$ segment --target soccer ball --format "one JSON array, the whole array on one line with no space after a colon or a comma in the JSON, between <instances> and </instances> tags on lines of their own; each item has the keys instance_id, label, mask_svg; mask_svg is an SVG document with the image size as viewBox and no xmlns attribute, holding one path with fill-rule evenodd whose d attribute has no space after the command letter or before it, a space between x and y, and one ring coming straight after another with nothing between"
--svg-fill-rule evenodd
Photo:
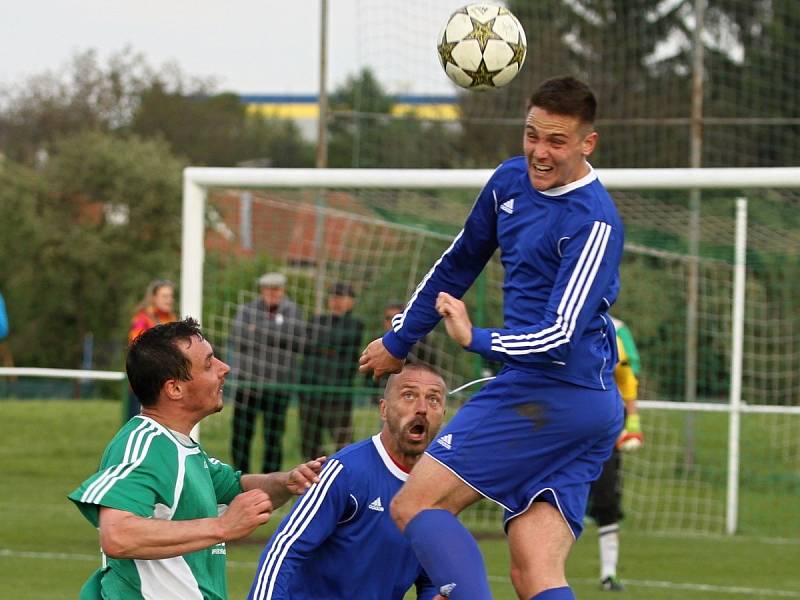
<instances>
[{"instance_id":1,"label":"soccer ball","mask_svg":"<svg viewBox=\"0 0 800 600\"><path fill-rule=\"evenodd\" d=\"M437 46L440 62L449 78L458 85L469 90L485 90L503 86L512 81L522 67L526 55L527 43L523 28L514 15L505 8L488 4L470 4L456 11L450 16L439 37Z\"/></svg>"}]
</instances>

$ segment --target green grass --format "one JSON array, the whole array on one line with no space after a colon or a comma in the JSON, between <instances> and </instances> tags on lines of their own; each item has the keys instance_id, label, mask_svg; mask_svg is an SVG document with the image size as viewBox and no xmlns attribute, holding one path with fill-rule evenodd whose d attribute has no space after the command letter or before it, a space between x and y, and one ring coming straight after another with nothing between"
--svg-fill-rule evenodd
<instances>
[{"instance_id":1,"label":"green grass","mask_svg":"<svg viewBox=\"0 0 800 600\"><path fill-rule=\"evenodd\" d=\"M35 600L73 598L88 575L98 566L99 558L96 534L65 496L97 467L102 450L119 425L120 411L118 402L88 401L20 401L0 400L0 490L0 598ZM800 598L800 580L795 572L800 560L799 532L786 530L783 541L753 536L726 536L656 535L634 530L630 520L623 524L620 575L629 582L624 597L633 600L769 598ZM597 545L595 528L588 525L586 533L576 545L568 564L568 575L579 599L608 598L597 590ZM229 582L231 598L245 598L258 556L271 529L269 525L249 539L229 546ZM515 595L507 578L508 556L503 537L485 535L480 541L496 599L513 599ZM218 457L226 459L229 411L209 419L202 429L203 444ZM299 460L295 435L296 417L292 412L285 447L288 464ZM377 416L367 409L358 413L360 428L364 431L377 429ZM786 493L784 504L798 505L798 494ZM759 498L745 495L742 502L756 502Z\"/></svg>"}]
</instances>

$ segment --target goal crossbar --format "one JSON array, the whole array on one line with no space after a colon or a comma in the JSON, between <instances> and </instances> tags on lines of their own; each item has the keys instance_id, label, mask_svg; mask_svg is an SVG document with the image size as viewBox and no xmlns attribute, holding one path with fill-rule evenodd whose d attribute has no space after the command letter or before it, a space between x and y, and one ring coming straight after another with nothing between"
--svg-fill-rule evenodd
<instances>
[{"instance_id":1,"label":"goal crossbar","mask_svg":"<svg viewBox=\"0 0 800 600\"><path fill-rule=\"evenodd\" d=\"M244 187L296 187L345 188L349 187L368 188L401 188L410 189L443 188L459 189L483 187L493 171L489 169L330 169L189 167L184 170L184 181L203 187L239 186ZM777 187L800 187L800 167L770 167L766 168L712 168L636 169L596 169L598 175L607 189L691 189L696 188L731 189Z\"/></svg>"}]
</instances>

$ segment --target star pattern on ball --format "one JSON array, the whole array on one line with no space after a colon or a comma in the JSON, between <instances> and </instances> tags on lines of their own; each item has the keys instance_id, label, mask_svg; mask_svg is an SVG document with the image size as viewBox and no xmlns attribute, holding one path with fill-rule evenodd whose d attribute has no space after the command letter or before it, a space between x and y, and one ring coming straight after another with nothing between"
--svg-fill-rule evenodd
<instances>
[{"instance_id":1,"label":"star pattern on ball","mask_svg":"<svg viewBox=\"0 0 800 600\"><path fill-rule=\"evenodd\" d=\"M471 77L472 81L470 88L476 88L481 86L488 87L496 87L493 81L493 77L501 70L493 71L489 71L484 61L482 59L477 70L464 70L465 73Z\"/></svg>"},{"instance_id":2,"label":"star pattern on ball","mask_svg":"<svg viewBox=\"0 0 800 600\"><path fill-rule=\"evenodd\" d=\"M455 65L456 64L452 57L452 52L455 47L458 43L458 41L454 42L447 42L443 40L437 47L439 55L443 65L451 64Z\"/></svg>"},{"instance_id":3,"label":"star pattern on ball","mask_svg":"<svg viewBox=\"0 0 800 600\"><path fill-rule=\"evenodd\" d=\"M482 53L485 50L488 40L493 39L503 39L492 30L495 20L494 18L484 23L482 23L474 18L470 17L473 28L471 32L464 37L464 39L477 39Z\"/></svg>"},{"instance_id":4,"label":"star pattern on ball","mask_svg":"<svg viewBox=\"0 0 800 600\"><path fill-rule=\"evenodd\" d=\"M521 43L508 43L509 47L513 50L513 56L509 63L509 64L516 63L521 69L525 56L526 50L525 46Z\"/></svg>"}]
</instances>

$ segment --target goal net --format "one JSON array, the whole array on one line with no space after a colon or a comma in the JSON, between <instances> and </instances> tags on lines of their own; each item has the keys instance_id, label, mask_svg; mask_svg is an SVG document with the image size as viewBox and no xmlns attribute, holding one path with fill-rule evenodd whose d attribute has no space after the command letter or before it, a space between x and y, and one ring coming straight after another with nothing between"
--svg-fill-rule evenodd
<instances>
[{"instance_id":1,"label":"goal net","mask_svg":"<svg viewBox=\"0 0 800 600\"><path fill-rule=\"evenodd\" d=\"M799 170L601 171L599 175L614 196L626 227L626 248L622 268L623 289L612 313L629 324L641 356L640 407L646 443L641 451L624 455L624 500L627 523L643 531L712 534L734 531L779 538L800 527L800 507L794 502L800 483L796 467L800 458L800 269L795 258L798 249ZM381 428L376 402L383 391L358 373L353 352L384 332L384 314L391 303L404 302L457 233L488 171L187 169L185 174L182 313L200 317L214 349L235 369L226 384L227 410L203 423L203 440L217 456L235 460L249 446L248 467L255 472L279 459L286 468L309 456L310 439L328 454L345 442L367 438ZM418 359L435 364L452 389L491 374L498 368L452 343L440 323L411 353ZM464 298L478 326L502 325L502 268L496 254ZM258 318L282 322L276 330L247 313L247 306L268 305L258 280L269 272L285 276L283 304ZM463 518L472 529L496 530L501 514L488 500L468 510ZM259 397L248 417L255 430L234 421L244 387ZM352 312L344 319L330 297L343 289L352 296ZM452 416L480 384L448 397L448 416ZM737 198L747 197L747 221L737 218Z\"/></svg>"}]
</instances>

